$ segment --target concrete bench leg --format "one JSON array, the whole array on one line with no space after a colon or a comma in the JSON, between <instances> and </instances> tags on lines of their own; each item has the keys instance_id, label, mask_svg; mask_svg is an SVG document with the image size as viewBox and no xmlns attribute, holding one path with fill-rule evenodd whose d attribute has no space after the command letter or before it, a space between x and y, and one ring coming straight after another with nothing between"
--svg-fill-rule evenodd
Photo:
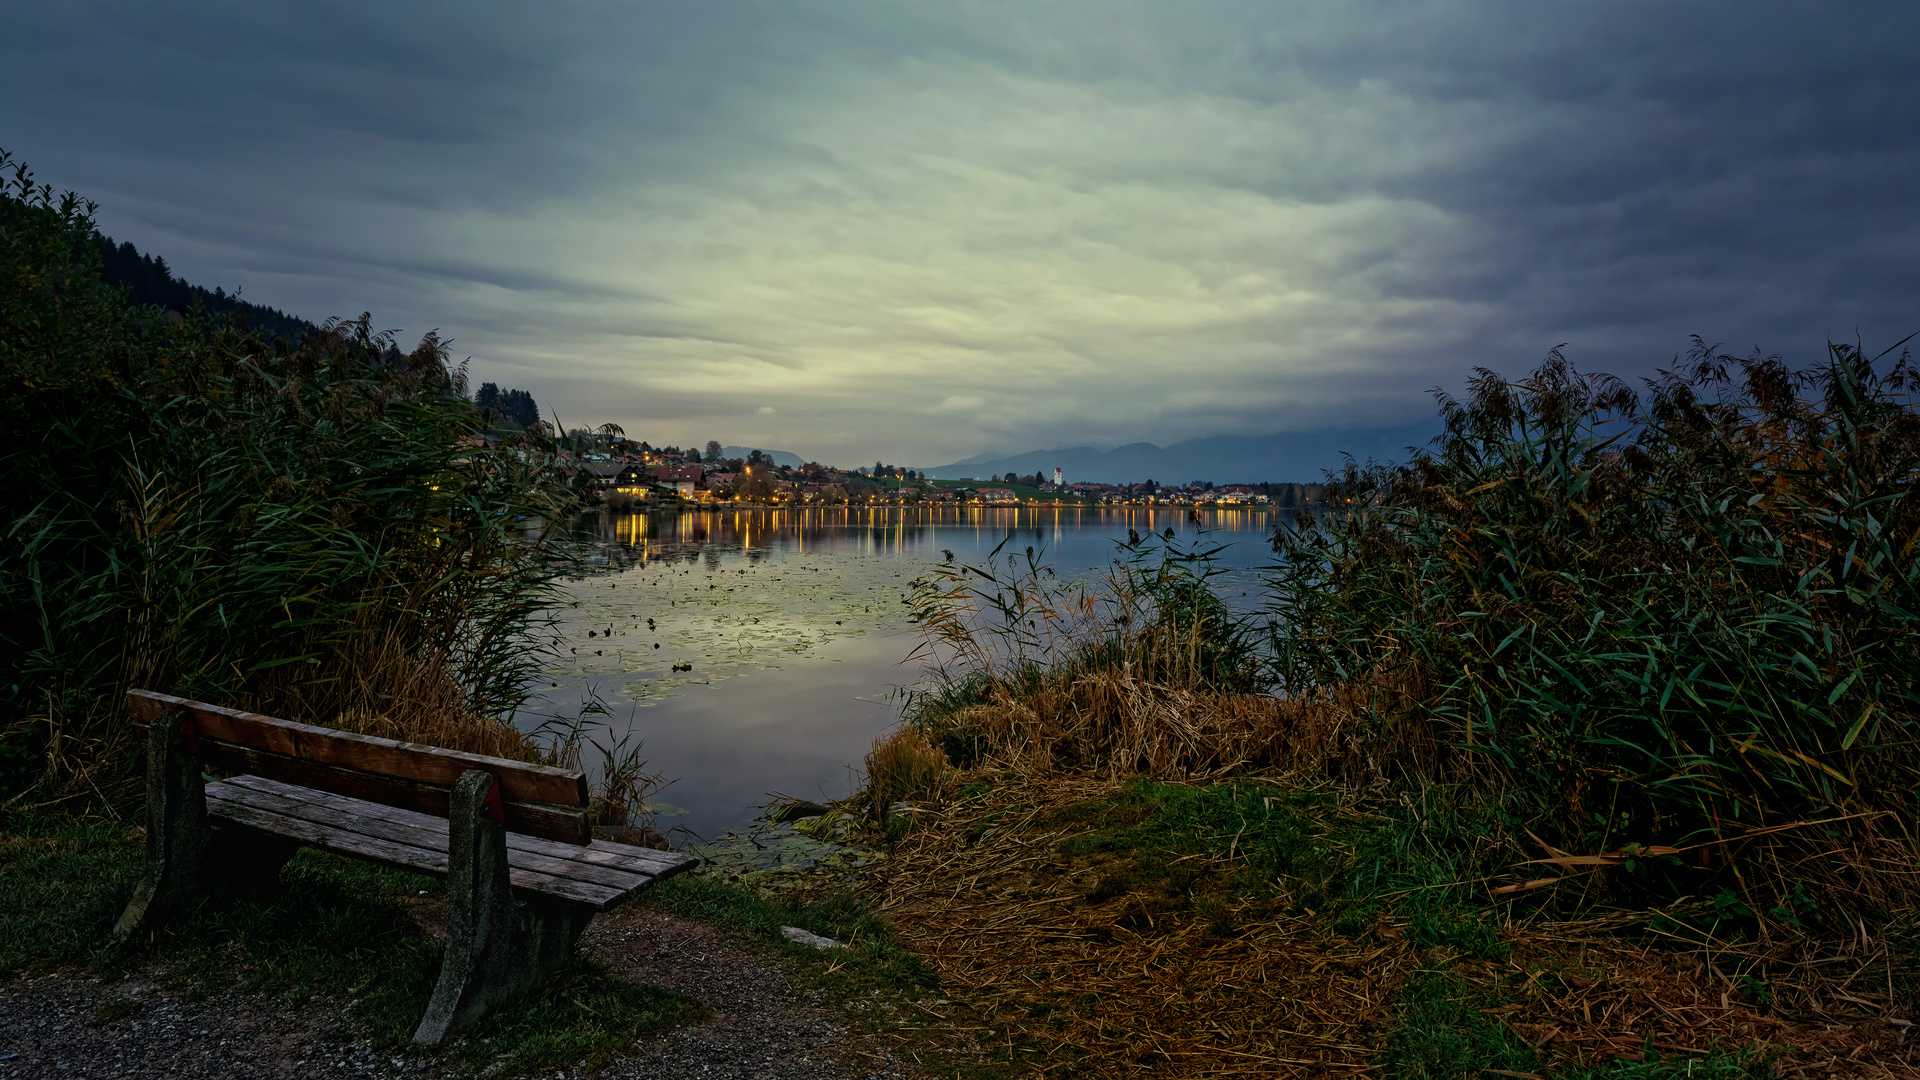
<instances>
[{"instance_id":1,"label":"concrete bench leg","mask_svg":"<svg viewBox=\"0 0 1920 1080\"><path fill-rule=\"evenodd\" d=\"M491 1007L531 992L568 961L574 945L595 911L587 905L544 897L514 898L510 886L504 826L495 815L501 803L491 774L469 769L456 784L451 795L447 938L443 965L436 989L413 1039L417 1044L436 1045L477 1023Z\"/></svg>"},{"instance_id":2,"label":"concrete bench leg","mask_svg":"<svg viewBox=\"0 0 1920 1080\"><path fill-rule=\"evenodd\" d=\"M115 925L113 935L118 941L156 929L169 910L200 894L210 837L200 763L188 749L175 712L162 713L149 727L146 766L147 803L146 868L131 900Z\"/></svg>"},{"instance_id":3,"label":"concrete bench leg","mask_svg":"<svg viewBox=\"0 0 1920 1080\"><path fill-rule=\"evenodd\" d=\"M149 727L146 765L147 807L146 866L136 891L114 927L113 937L123 941L143 932L152 934L174 912L203 898L261 894L277 884L279 870L299 847L299 842L233 823L208 818L201 764L189 749L176 712L165 713Z\"/></svg>"}]
</instances>

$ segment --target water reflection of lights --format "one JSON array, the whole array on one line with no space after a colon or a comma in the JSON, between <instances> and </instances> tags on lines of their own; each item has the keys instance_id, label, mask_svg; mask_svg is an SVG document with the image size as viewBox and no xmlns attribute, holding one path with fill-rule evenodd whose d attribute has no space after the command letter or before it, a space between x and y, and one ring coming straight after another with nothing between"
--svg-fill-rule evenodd
<instances>
[{"instance_id":1,"label":"water reflection of lights","mask_svg":"<svg viewBox=\"0 0 1920 1080\"><path fill-rule=\"evenodd\" d=\"M976 505L929 507L852 505L848 506L789 506L661 510L591 516L584 521L576 540L628 548L626 559L643 562L676 551L715 546L759 556L777 548L804 551L822 543L834 550L876 555L901 555L951 544L956 532L970 534L978 551L989 551L1010 532L1055 550L1068 537L1123 537L1128 533L1163 535L1168 528L1191 537L1194 527L1191 508L1170 506L1073 507L1050 505L1032 507ZM1212 508L1201 513L1200 526L1221 542L1263 550L1277 520L1287 512L1263 508Z\"/></svg>"}]
</instances>

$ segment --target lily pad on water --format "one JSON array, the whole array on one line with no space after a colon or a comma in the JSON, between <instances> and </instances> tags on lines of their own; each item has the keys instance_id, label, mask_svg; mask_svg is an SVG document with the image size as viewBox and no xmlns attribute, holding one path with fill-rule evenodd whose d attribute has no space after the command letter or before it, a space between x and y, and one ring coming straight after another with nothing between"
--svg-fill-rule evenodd
<instances>
[{"instance_id":1,"label":"lily pad on water","mask_svg":"<svg viewBox=\"0 0 1920 1080\"><path fill-rule=\"evenodd\" d=\"M574 579L553 628L558 657L548 681L618 680L619 692L635 705L651 705L692 685L708 685L757 670L776 671L795 662L815 658L834 641L907 625L899 612L905 592L893 558L835 553L831 557L800 552L773 552L740 562L738 551L721 560L711 549L667 550L624 566L601 557L611 570ZM676 674L689 668L699 676Z\"/></svg>"}]
</instances>

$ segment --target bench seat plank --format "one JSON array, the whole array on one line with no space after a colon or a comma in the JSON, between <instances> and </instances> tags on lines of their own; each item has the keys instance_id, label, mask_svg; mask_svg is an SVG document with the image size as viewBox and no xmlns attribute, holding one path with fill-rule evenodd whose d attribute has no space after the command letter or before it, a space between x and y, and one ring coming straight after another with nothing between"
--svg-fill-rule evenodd
<instances>
[{"instance_id":1,"label":"bench seat plank","mask_svg":"<svg viewBox=\"0 0 1920 1080\"><path fill-rule=\"evenodd\" d=\"M620 844L596 838L586 845L556 842L536 836L508 832L507 845L510 851L535 852L576 862L613 867L640 866L649 867L648 872L664 876L675 873L698 861L680 853Z\"/></svg>"},{"instance_id":2,"label":"bench seat plank","mask_svg":"<svg viewBox=\"0 0 1920 1080\"><path fill-rule=\"evenodd\" d=\"M207 809L213 815L327 849L442 877L448 866L448 825L446 819L295 786L251 775L206 785ZM581 846L534 840L542 850L518 850L510 844L508 854L510 881L515 888L561 897L606 910L655 881L691 867L698 861L683 855L594 841L599 850L593 860L555 858L546 851L583 852Z\"/></svg>"},{"instance_id":3,"label":"bench seat plank","mask_svg":"<svg viewBox=\"0 0 1920 1080\"><path fill-rule=\"evenodd\" d=\"M439 877L447 875L449 863L447 850L408 845L274 812L239 801L221 799L217 803L209 791L208 808L212 816L245 825L331 851ZM628 895L625 890L563 879L510 867L509 878L514 888L560 897L585 904L604 911Z\"/></svg>"},{"instance_id":4,"label":"bench seat plank","mask_svg":"<svg viewBox=\"0 0 1920 1080\"><path fill-rule=\"evenodd\" d=\"M646 875L655 880L680 872L698 863L693 857L677 852L619 844L597 838L585 845L556 841L509 831L505 836L508 850L579 864L580 872L591 874L588 868L603 867L628 873ZM361 800L324 791L250 775L232 778L225 783L245 785L254 790L272 793L281 797L342 809L354 813L360 812ZM445 819L431 815L400 811L411 815L404 820L422 819L422 823L445 830ZM591 875L581 880L598 880Z\"/></svg>"},{"instance_id":5,"label":"bench seat plank","mask_svg":"<svg viewBox=\"0 0 1920 1080\"><path fill-rule=\"evenodd\" d=\"M351 798L280 783L264 778L245 776L223 782L230 786L220 795L265 810L382 839L445 850L448 840L447 820L386 806L376 815L365 814L365 804ZM555 858L541 851L518 851L509 846L509 863L512 867L634 892L679 869L686 856L672 856L667 860L625 860L612 866ZM576 845L557 844L552 846L563 851Z\"/></svg>"}]
</instances>

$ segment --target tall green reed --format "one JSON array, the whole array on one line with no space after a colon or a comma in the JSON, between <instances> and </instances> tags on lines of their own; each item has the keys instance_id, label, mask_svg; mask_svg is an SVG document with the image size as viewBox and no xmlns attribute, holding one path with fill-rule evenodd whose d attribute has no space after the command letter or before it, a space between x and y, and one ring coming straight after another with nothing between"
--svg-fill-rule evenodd
<instances>
[{"instance_id":1,"label":"tall green reed","mask_svg":"<svg viewBox=\"0 0 1920 1080\"><path fill-rule=\"evenodd\" d=\"M13 435L0 446L6 530L0 552L0 697L7 786L73 791L125 775L120 700L128 686L150 687L326 721L344 715L414 710L478 721L509 714L525 698L543 647L537 629L559 564L542 530L568 514L571 500L551 465L554 450L537 430L495 449L469 438L482 428L437 334L405 352L367 317L330 323L297 343L262 340L241 324L127 306L124 291L101 284L90 203L35 183L17 163L0 194L0 420Z\"/></svg>"},{"instance_id":2,"label":"tall green reed","mask_svg":"<svg viewBox=\"0 0 1920 1080\"><path fill-rule=\"evenodd\" d=\"M914 583L908 601L923 638L916 657L928 660L928 678L908 695L904 711L912 723L899 747L876 747L869 771L894 749L912 758L922 735L935 740L953 762L968 768L988 761L1028 771L1072 769L1167 777L1217 773L1267 758L1278 732L1277 703L1261 694L1263 674L1249 620L1228 610L1209 583L1221 571L1215 560L1220 550L1203 536L1183 542L1170 528L1166 536L1132 536L1119 549L1104 581L1062 581L1054 575L1041 550L1005 552L1012 535L977 565L949 558Z\"/></svg>"},{"instance_id":3,"label":"tall green reed","mask_svg":"<svg viewBox=\"0 0 1920 1080\"><path fill-rule=\"evenodd\" d=\"M1292 692L1410 672L1436 687L1420 708L1443 750L1426 768L1431 777L1479 775L1515 797L1516 812L1544 843L1590 850L1654 844L1686 849L1665 860L1737 875L1759 863L1787 875L1783 844L1796 847L1800 868L1843 888L1911 893L1910 836L1920 778L1914 673L1920 656L1913 554L1920 531L1920 422L1913 397L1920 375L1906 356L1833 344L1824 365L1796 372L1774 357L1723 355L1697 341L1686 362L1635 391L1611 377L1579 374L1560 354L1518 383L1478 370L1464 399L1440 398L1446 433L1403 467L1349 467L1328 496L1337 513L1296 519L1275 536L1273 659L1278 682Z\"/></svg>"}]
</instances>

